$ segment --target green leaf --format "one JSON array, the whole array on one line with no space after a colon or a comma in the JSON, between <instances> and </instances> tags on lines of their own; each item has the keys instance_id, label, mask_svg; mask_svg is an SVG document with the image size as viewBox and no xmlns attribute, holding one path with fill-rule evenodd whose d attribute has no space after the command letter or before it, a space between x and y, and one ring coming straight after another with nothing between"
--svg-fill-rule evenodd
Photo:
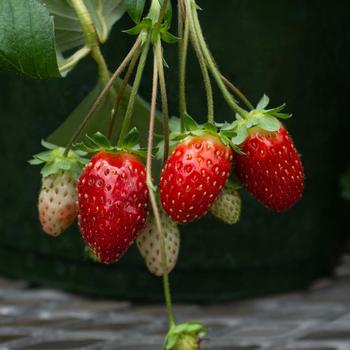
<instances>
[{"instance_id":1,"label":"green leaf","mask_svg":"<svg viewBox=\"0 0 350 350\"><path fill-rule=\"evenodd\" d=\"M267 131L273 132L279 130L281 125L278 119L276 119L276 118L266 115L263 116L259 118L259 124L258 122L259 127Z\"/></svg>"},{"instance_id":2,"label":"green leaf","mask_svg":"<svg viewBox=\"0 0 350 350\"><path fill-rule=\"evenodd\" d=\"M34 156L37 159L43 162L47 162L48 161L52 158L51 153L52 152L45 151L40 153L39 153Z\"/></svg>"},{"instance_id":3,"label":"green leaf","mask_svg":"<svg viewBox=\"0 0 350 350\"><path fill-rule=\"evenodd\" d=\"M135 26L127 30L124 30L124 32L130 35L136 35L140 33L143 29L147 29L151 28L153 24L152 25L152 21L150 18L146 18L142 20L143 21L139 23Z\"/></svg>"},{"instance_id":4,"label":"green leaf","mask_svg":"<svg viewBox=\"0 0 350 350\"><path fill-rule=\"evenodd\" d=\"M247 137L248 135L248 131L247 127L243 124L244 125L239 125L236 130L236 136L232 137L232 139L231 140L234 145L239 145L243 143Z\"/></svg>"},{"instance_id":5,"label":"green leaf","mask_svg":"<svg viewBox=\"0 0 350 350\"><path fill-rule=\"evenodd\" d=\"M60 77L56 56L54 37L54 29L53 20L46 8L36 0L0 0L0 70L17 71L34 78L39 78Z\"/></svg>"},{"instance_id":6,"label":"green leaf","mask_svg":"<svg viewBox=\"0 0 350 350\"><path fill-rule=\"evenodd\" d=\"M180 39L176 36L167 31L165 32L161 32L161 39L165 42L169 44L173 44L178 42L179 40Z\"/></svg>"},{"instance_id":7,"label":"green leaf","mask_svg":"<svg viewBox=\"0 0 350 350\"><path fill-rule=\"evenodd\" d=\"M181 120L178 118L174 116L172 116L169 121L169 127L170 131L174 133L181 132Z\"/></svg>"},{"instance_id":8,"label":"green leaf","mask_svg":"<svg viewBox=\"0 0 350 350\"><path fill-rule=\"evenodd\" d=\"M270 101L269 97L265 94L263 96L258 103L256 109L259 110L264 110L268 105Z\"/></svg>"},{"instance_id":9,"label":"green leaf","mask_svg":"<svg viewBox=\"0 0 350 350\"><path fill-rule=\"evenodd\" d=\"M111 143L110 142L102 133L98 131L92 137L92 139L99 147L108 149L109 148L111 147Z\"/></svg>"},{"instance_id":10,"label":"green leaf","mask_svg":"<svg viewBox=\"0 0 350 350\"><path fill-rule=\"evenodd\" d=\"M288 119L292 117L292 114L282 113L270 113L268 114L276 118L281 119Z\"/></svg>"},{"instance_id":11,"label":"green leaf","mask_svg":"<svg viewBox=\"0 0 350 350\"><path fill-rule=\"evenodd\" d=\"M123 0L123 3L129 15L135 23L139 23L142 17L142 15L144 11L145 4L145 0Z\"/></svg>"},{"instance_id":12,"label":"green leaf","mask_svg":"<svg viewBox=\"0 0 350 350\"><path fill-rule=\"evenodd\" d=\"M165 350L172 350L176 344L178 339L178 335L176 334L170 334L166 339L166 341L164 347Z\"/></svg>"},{"instance_id":13,"label":"green leaf","mask_svg":"<svg viewBox=\"0 0 350 350\"><path fill-rule=\"evenodd\" d=\"M133 128L132 128L126 136L123 142L123 146L127 148L131 148L137 145L139 141L139 133L137 128L135 127Z\"/></svg>"},{"instance_id":14,"label":"green leaf","mask_svg":"<svg viewBox=\"0 0 350 350\"><path fill-rule=\"evenodd\" d=\"M217 129L215 125L211 123L208 122L203 125L204 129L210 132L215 133L217 132Z\"/></svg>"},{"instance_id":15,"label":"green leaf","mask_svg":"<svg viewBox=\"0 0 350 350\"><path fill-rule=\"evenodd\" d=\"M65 0L37 0L47 7L54 19L55 29L56 52L61 74L65 75L83 58L90 52L89 48L85 47L85 43L84 34L77 16L69 1ZM83 0L86 6L94 23L98 36L100 42L103 43L107 40L110 32L113 26L122 16L125 12L125 8L121 0ZM73 54L66 58L64 57L63 53L72 49L77 49Z\"/></svg>"},{"instance_id":16,"label":"green leaf","mask_svg":"<svg viewBox=\"0 0 350 350\"><path fill-rule=\"evenodd\" d=\"M57 149L57 145L55 145L44 140L41 140L41 145L45 148L51 150L55 149L56 147Z\"/></svg>"},{"instance_id":17,"label":"green leaf","mask_svg":"<svg viewBox=\"0 0 350 350\"><path fill-rule=\"evenodd\" d=\"M270 114L273 113L277 113L283 110L284 108L285 110L286 105L285 103L283 104L282 105L271 109L265 110L265 112Z\"/></svg>"},{"instance_id":18,"label":"green leaf","mask_svg":"<svg viewBox=\"0 0 350 350\"><path fill-rule=\"evenodd\" d=\"M185 113L184 118L184 125L186 130L189 131L199 130L199 126L196 122L189 114Z\"/></svg>"},{"instance_id":19,"label":"green leaf","mask_svg":"<svg viewBox=\"0 0 350 350\"><path fill-rule=\"evenodd\" d=\"M42 164L45 162L37 158L35 158L30 160L27 162L31 165L37 165Z\"/></svg>"}]
</instances>

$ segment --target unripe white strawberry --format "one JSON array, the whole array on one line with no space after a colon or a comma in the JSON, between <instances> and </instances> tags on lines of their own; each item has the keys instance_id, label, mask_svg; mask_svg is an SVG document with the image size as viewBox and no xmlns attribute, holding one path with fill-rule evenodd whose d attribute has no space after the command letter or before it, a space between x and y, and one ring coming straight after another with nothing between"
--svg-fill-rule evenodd
<instances>
[{"instance_id":1,"label":"unripe white strawberry","mask_svg":"<svg viewBox=\"0 0 350 350\"><path fill-rule=\"evenodd\" d=\"M44 232L52 236L57 236L67 229L72 223L77 215L76 194L76 180L79 176L83 167L88 161L81 157L87 153L71 150L66 154L65 148L61 147L42 141L42 145L49 150L32 156L34 158L28 162L33 165L44 165L41 170L42 178L42 184L39 196L39 201L38 205L39 217Z\"/></svg>"},{"instance_id":2,"label":"unripe white strawberry","mask_svg":"<svg viewBox=\"0 0 350 350\"><path fill-rule=\"evenodd\" d=\"M140 233L136 240L138 248L145 261L148 268L151 273L157 276L162 276L164 271L162 265L160 236L154 219L153 217L148 220L145 228ZM161 222L164 234L164 239L167 262L168 274L172 271L176 264L180 246L180 235L178 227L172 220L163 213L161 213Z\"/></svg>"},{"instance_id":3,"label":"unripe white strawberry","mask_svg":"<svg viewBox=\"0 0 350 350\"><path fill-rule=\"evenodd\" d=\"M68 172L61 172L61 173L48 176L49 177L43 177L42 182L42 186L40 191L38 208L39 212L39 218L43 229L48 235L57 236L67 229L73 222L77 214L76 199L76 190L75 181L70 176Z\"/></svg>"},{"instance_id":4,"label":"unripe white strawberry","mask_svg":"<svg viewBox=\"0 0 350 350\"><path fill-rule=\"evenodd\" d=\"M212 214L222 221L228 224L234 224L238 222L240 218L241 212L241 207L242 205L241 198L238 191L233 189L225 189L222 193L212 206L210 210Z\"/></svg>"}]
</instances>

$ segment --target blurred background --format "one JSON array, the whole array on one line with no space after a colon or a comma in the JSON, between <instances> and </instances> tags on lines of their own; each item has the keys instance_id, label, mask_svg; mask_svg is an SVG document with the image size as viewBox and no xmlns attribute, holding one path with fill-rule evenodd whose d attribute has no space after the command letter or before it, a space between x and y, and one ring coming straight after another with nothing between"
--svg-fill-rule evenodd
<instances>
[{"instance_id":1,"label":"blurred background","mask_svg":"<svg viewBox=\"0 0 350 350\"><path fill-rule=\"evenodd\" d=\"M242 0L221 1L225 6L219 6L217 1L202 0L201 18L204 31L210 47L223 73L234 82L256 103L265 92L274 106L287 102L287 111L294 115L286 123L302 156L306 175L306 188L304 198L292 210L282 214L273 214L243 191L243 214L239 225L228 226L209 216L203 220L181 227L182 247L177 267L170 277L175 301L217 302L305 288L318 278L331 275L345 249L349 233L350 204L341 197L340 177L350 165L348 121L349 43L348 15L349 5L345 0L336 2L293 0L278 1ZM56 129L93 88L96 82L96 66L88 57L66 79L34 80L14 74L0 73L0 146L2 153L0 180L0 269L1 275L27 279L34 285L46 285L89 294L141 301L162 300L162 282L149 274L136 248L132 247L119 263L110 266L103 266L84 259L83 243L76 225L60 237L53 239L42 233L37 217L37 197L41 179L39 169L28 165L27 160L41 149L40 140L45 139ZM115 26L108 43L102 47L111 70L118 66L135 39L120 31L132 27L131 20L125 15ZM191 52L188 73L188 98L190 115L203 122L206 114L205 94L193 52ZM177 115L177 47L168 45L166 49L166 59L170 68L166 71L172 115ZM221 121L230 121L234 117L216 90L216 114ZM151 80L150 63L139 93L149 101Z\"/></svg>"}]
</instances>

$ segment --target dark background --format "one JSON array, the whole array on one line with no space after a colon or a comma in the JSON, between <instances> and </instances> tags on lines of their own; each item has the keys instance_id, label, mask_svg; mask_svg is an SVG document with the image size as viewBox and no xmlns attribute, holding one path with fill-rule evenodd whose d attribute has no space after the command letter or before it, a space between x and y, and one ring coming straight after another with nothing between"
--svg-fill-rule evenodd
<instances>
[{"instance_id":1,"label":"dark background","mask_svg":"<svg viewBox=\"0 0 350 350\"><path fill-rule=\"evenodd\" d=\"M269 95L274 106L287 102L287 110L295 116L286 123L302 156L306 174L306 190L303 200L286 214L275 214L267 210L247 194L243 193L243 214L241 222L235 226L227 226L210 217L182 228L182 247L177 268L171 276L175 298L179 300L216 301L305 287L315 278L330 274L340 255L349 232L349 205L340 198L339 178L350 163L348 140L348 104L349 60L347 52L349 41L348 15L350 8L347 1L338 2L294 0L277 1L245 0L228 0L212 1L204 0L200 2L202 24L210 47L224 74L231 79L256 103L264 93ZM141 300L162 298L161 280L149 275L134 246L119 263L112 266L104 266L84 260L82 242L76 226L57 239L44 236L37 219L37 197L40 184L39 168L30 167L26 162L34 154L41 150L40 139L45 138L58 127L74 108L93 89L96 78L96 67L90 59L86 59L66 79L37 81L10 74L0 74L0 145L2 152L0 180L0 273L12 276L24 277L35 283L43 283L89 293ZM110 67L116 67L131 46L134 38L120 32L132 26L131 22L126 15L114 28L110 39L103 49ZM199 120L204 120L206 113L205 94L194 56L191 52L188 74L188 90L189 112ZM171 68L166 70L172 115L177 113L177 54L175 46L166 46L166 60ZM226 106L222 97L216 92L216 113L218 120L232 120L233 114ZM150 93L151 71L149 66L139 92L148 100Z\"/></svg>"}]
</instances>

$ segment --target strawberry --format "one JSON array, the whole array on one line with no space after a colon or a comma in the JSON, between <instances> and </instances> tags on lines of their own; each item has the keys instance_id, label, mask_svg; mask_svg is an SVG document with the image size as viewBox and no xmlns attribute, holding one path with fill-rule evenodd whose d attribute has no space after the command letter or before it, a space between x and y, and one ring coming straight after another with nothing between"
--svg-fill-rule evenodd
<instances>
[{"instance_id":1,"label":"strawberry","mask_svg":"<svg viewBox=\"0 0 350 350\"><path fill-rule=\"evenodd\" d=\"M87 162L81 156L86 154L81 152L69 151L66 156L65 149L46 142L42 140L42 145L49 150L35 155L29 163L33 165L45 164L41 170L42 178L42 184L39 196L38 210L39 214L39 218L44 232L52 236L58 236L72 224L77 214L76 199L76 180L80 174L83 166Z\"/></svg>"},{"instance_id":2,"label":"strawberry","mask_svg":"<svg viewBox=\"0 0 350 350\"><path fill-rule=\"evenodd\" d=\"M160 184L160 196L163 207L166 213L176 222L181 224L195 220L205 215L223 189L231 171L232 157L232 151L229 146L225 146L217 136L206 134L199 136L187 136L175 149L169 158L162 172Z\"/></svg>"},{"instance_id":3,"label":"strawberry","mask_svg":"<svg viewBox=\"0 0 350 350\"><path fill-rule=\"evenodd\" d=\"M238 190L225 188L224 190L218 198L214 203L210 210L212 214L222 221L228 224L235 224L240 220L242 202Z\"/></svg>"},{"instance_id":4,"label":"strawberry","mask_svg":"<svg viewBox=\"0 0 350 350\"><path fill-rule=\"evenodd\" d=\"M279 212L286 210L293 206L302 196L304 188L304 172L300 157L293 143L292 139L283 125L281 125L277 132L269 132L256 127L249 130L249 134L245 141L242 143L241 148L244 154L234 153L234 166L236 175L249 192L266 206L274 211Z\"/></svg>"},{"instance_id":5,"label":"strawberry","mask_svg":"<svg viewBox=\"0 0 350 350\"><path fill-rule=\"evenodd\" d=\"M157 276L163 276L163 268L162 263L160 238L154 218L150 218L148 222L136 240L138 248L145 261L148 268L151 273ZM168 217L163 212L161 215L161 221L164 237L165 248L166 252L168 273L172 271L176 264L180 246L180 234L177 225Z\"/></svg>"},{"instance_id":6,"label":"strawberry","mask_svg":"<svg viewBox=\"0 0 350 350\"><path fill-rule=\"evenodd\" d=\"M43 178L39 198L39 216L43 231L52 236L57 236L67 229L73 222L76 216L77 211L76 206L76 196L75 181L70 177L69 173L65 171L58 174L51 175Z\"/></svg>"},{"instance_id":7,"label":"strawberry","mask_svg":"<svg viewBox=\"0 0 350 350\"><path fill-rule=\"evenodd\" d=\"M77 187L78 193L78 206L79 212L78 219L80 230L84 240L101 262L106 263L112 263L120 258L134 241L137 235L144 226L147 218L148 198L148 191L146 183L146 170L139 158L126 152L111 152L101 151L94 156L84 170L79 179Z\"/></svg>"},{"instance_id":8,"label":"strawberry","mask_svg":"<svg viewBox=\"0 0 350 350\"><path fill-rule=\"evenodd\" d=\"M191 321L175 325L175 324L171 326L165 340L164 347L165 350L197 350L201 348L202 341L203 341L207 331L200 322L195 321Z\"/></svg>"}]
</instances>

